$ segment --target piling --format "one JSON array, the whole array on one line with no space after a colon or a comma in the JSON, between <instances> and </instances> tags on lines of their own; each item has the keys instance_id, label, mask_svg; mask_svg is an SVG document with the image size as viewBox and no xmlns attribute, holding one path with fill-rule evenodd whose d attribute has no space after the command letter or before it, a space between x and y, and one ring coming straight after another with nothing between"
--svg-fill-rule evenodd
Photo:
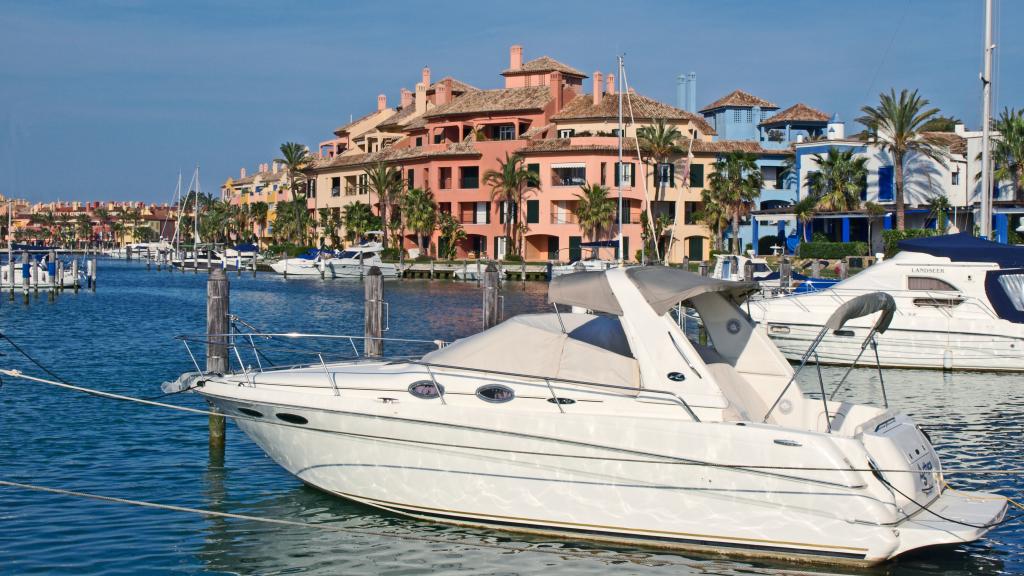
<instances>
[{"instance_id":1,"label":"piling","mask_svg":"<svg viewBox=\"0 0 1024 576\"><path fill-rule=\"evenodd\" d=\"M744 280L749 282L753 280L753 262L749 259L744 263L743 270L743 276Z\"/></svg>"},{"instance_id":2,"label":"piling","mask_svg":"<svg viewBox=\"0 0 1024 576\"><path fill-rule=\"evenodd\" d=\"M7 260L9 269L8 272L8 279L10 295L10 300L14 301L15 285L15 274L16 268L13 250L13 245L9 244L7 252Z\"/></svg>"},{"instance_id":3,"label":"piling","mask_svg":"<svg viewBox=\"0 0 1024 576\"><path fill-rule=\"evenodd\" d=\"M206 269L208 273L212 270L212 251L207 249L206 254Z\"/></svg>"},{"instance_id":4,"label":"piling","mask_svg":"<svg viewBox=\"0 0 1024 576\"><path fill-rule=\"evenodd\" d=\"M132 259L132 248L130 245L125 248L126 259L129 263Z\"/></svg>"},{"instance_id":5,"label":"piling","mask_svg":"<svg viewBox=\"0 0 1024 576\"><path fill-rule=\"evenodd\" d=\"M812 261L811 268L811 278L820 278L820 261L816 258Z\"/></svg>"},{"instance_id":6,"label":"piling","mask_svg":"<svg viewBox=\"0 0 1024 576\"><path fill-rule=\"evenodd\" d=\"M23 251L22 256L22 272L23 290L26 296L28 295L30 288L30 276L31 272L30 255L28 251Z\"/></svg>"},{"instance_id":7,"label":"piling","mask_svg":"<svg viewBox=\"0 0 1024 576\"><path fill-rule=\"evenodd\" d=\"M257 258L254 256L251 260L251 269L253 278L257 277L256 276L257 266Z\"/></svg>"},{"instance_id":8,"label":"piling","mask_svg":"<svg viewBox=\"0 0 1024 576\"><path fill-rule=\"evenodd\" d=\"M521 261L521 276L522 286L525 291L526 288L526 265L525 256Z\"/></svg>"},{"instance_id":9,"label":"piling","mask_svg":"<svg viewBox=\"0 0 1024 576\"><path fill-rule=\"evenodd\" d=\"M53 286L52 289L55 297L58 291L64 291L64 282L65 272L63 259L56 262L56 279L52 281Z\"/></svg>"},{"instance_id":10,"label":"piling","mask_svg":"<svg viewBox=\"0 0 1024 576\"><path fill-rule=\"evenodd\" d=\"M699 265L699 273L701 277L708 277L709 273L709 268L707 260L702 260Z\"/></svg>"},{"instance_id":11,"label":"piling","mask_svg":"<svg viewBox=\"0 0 1024 576\"><path fill-rule=\"evenodd\" d=\"M89 284L92 291L95 292L96 290L97 276L97 259L94 254L90 262L90 279Z\"/></svg>"},{"instance_id":12,"label":"piling","mask_svg":"<svg viewBox=\"0 0 1024 576\"><path fill-rule=\"evenodd\" d=\"M48 292L51 300L54 299L57 288L57 280L58 276L56 250L51 250L48 254L46 267L47 275L49 278L50 284Z\"/></svg>"},{"instance_id":13,"label":"piling","mask_svg":"<svg viewBox=\"0 0 1024 576\"><path fill-rule=\"evenodd\" d=\"M494 326L500 321L499 314L499 275L498 270L494 263L489 263L486 268L483 274L483 329L486 330Z\"/></svg>"},{"instance_id":14,"label":"piling","mask_svg":"<svg viewBox=\"0 0 1024 576\"><path fill-rule=\"evenodd\" d=\"M383 276L378 266L371 266L365 277L365 296L364 355L370 357L380 357L383 353L382 329L383 309Z\"/></svg>"},{"instance_id":15,"label":"piling","mask_svg":"<svg viewBox=\"0 0 1024 576\"><path fill-rule=\"evenodd\" d=\"M681 264L683 269L689 271L689 257L685 255L682 259L682 263ZM668 261L666 257L666 262Z\"/></svg>"},{"instance_id":16,"label":"piling","mask_svg":"<svg viewBox=\"0 0 1024 576\"><path fill-rule=\"evenodd\" d=\"M152 253L152 249L149 247L147 247L146 252L146 270L149 271L151 270L152 260L153 260Z\"/></svg>"},{"instance_id":17,"label":"piling","mask_svg":"<svg viewBox=\"0 0 1024 576\"><path fill-rule=\"evenodd\" d=\"M467 282L468 278L468 265L465 259L463 261L463 271L462 280Z\"/></svg>"},{"instance_id":18,"label":"piling","mask_svg":"<svg viewBox=\"0 0 1024 576\"><path fill-rule=\"evenodd\" d=\"M846 279L848 275L848 264L845 260L839 262L837 267L838 269L838 275L840 279Z\"/></svg>"},{"instance_id":19,"label":"piling","mask_svg":"<svg viewBox=\"0 0 1024 576\"><path fill-rule=\"evenodd\" d=\"M792 266L791 262L787 257L783 256L780 262L780 287L787 290L791 287L792 275Z\"/></svg>"},{"instance_id":20,"label":"piling","mask_svg":"<svg viewBox=\"0 0 1024 576\"><path fill-rule=\"evenodd\" d=\"M79 275L78 262L77 258L73 258L71 262L71 272L73 281L72 286L75 293L77 293L79 289Z\"/></svg>"},{"instance_id":21,"label":"piling","mask_svg":"<svg viewBox=\"0 0 1024 576\"><path fill-rule=\"evenodd\" d=\"M209 373L223 374L228 372L229 363L227 335L229 331L229 282L224 270L219 267L210 271L207 284L207 325L206 370ZM223 458L225 439L225 417L218 414L211 414L208 419L209 441L209 452L212 458ZM213 412L220 412L212 405L208 408Z\"/></svg>"},{"instance_id":22,"label":"piling","mask_svg":"<svg viewBox=\"0 0 1024 576\"><path fill-rule=\"evenodd\" d=\"M435 260L431 259L430 262L429 279L432 280L435 278Z\"/></svg>"}]
</instances>

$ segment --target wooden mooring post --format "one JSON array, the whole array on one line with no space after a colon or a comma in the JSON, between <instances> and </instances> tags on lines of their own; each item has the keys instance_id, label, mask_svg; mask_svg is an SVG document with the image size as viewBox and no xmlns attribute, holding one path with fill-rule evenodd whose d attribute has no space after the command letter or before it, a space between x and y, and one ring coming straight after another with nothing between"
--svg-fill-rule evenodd
<instances>
[{"instance_id":1,"label":"wooden mooring post","mask_svg":"<svg viewBox=\"0 0 1024 576\"><path fill-rule=\"evenodd\" d=\"M23 251L22 256L22 266L21 264L22 275L23 291L27 299L27 297L30 289L31 267L30 259L31 257L28 251Z\"/></svg>"},{"instance_id":2,"label":"wooden mooring post","mask_svg":"<svg viewBox=\"0 0 1024 576\"><path fill-rule=\"evenodd\" d=\"M77 258L72 258L71 264L72 284L73 289L76 294L80 288L78 262Z\"/></svg>"},{"instance_id":3,"label":"wooden mooring post","mask_svg":"<svg viewBox=\"0 0 1024 576\"><path fill-rule=\"evenodd\" d=\"M229 313L229 282L226 274L221 267L210 270L207 283L207 325L206 368L207 372L221 374L227 373L229 365L228 349ZM224 416L211 414L208 419L209 441L209 452L212 459L223 459L226 423ZM209 411L220 412L216 407L210 406Z\"/></svg>"},{"instance_id":4,"label":"wooden mooring post","mask_svg":"<svg viewBox=\"0 0 1024 576\"><path fill-rule=\"evenodd\" d=\"M699 265L699 273L701 277L708 277L709 273L709 266L708 261L702 260Z\"/></svg>"},{"instance_id":5,"label":"wooden mooring post","mask_svg":"<svg viewBox=\"0 0 1024 576\"><path fill-rule=\"evenodd\" d=\"M787 290L791 287L792 275L792 263L787 257L783 256L780 262L780 288Z\"/></svg>"},{"instance_id":6,"label":"wooden mooring post","mask_svg":"<svg viewBox=\"0 0 1024 576\"><path fill-rule=\"evenodd\" d=\"M91 291L96 292L97 276L97 259L95 254L90 261L90 275L89 284Z\"/></svg>"},{"instance_id":7,"label":"wooden mooring post","mask_svg":"<svg viewBox=\"0 0 1024 576\"><path fill-rule=\"evenodd\" d=\"M14 258L13 245L9 243L7 253L7 261L9 269L8 272L8 281L9 285L10 301L14 301L16 270L16 263Z\"/></svg>"},{"instance_id":8,"label":"wooden mooring post","mask_svg":"<svg viewBox=\"0 0 1024 576\"><path fill-rule=\"evenodd\" d=\"M747 259L743 267L743 276L744 280L748 282L753 280L753 262L749 259Z\"/></svg>"},{"instance_id":9,"label":"wooden mooring post","mask_svg":"<svg viewBox=\"0 0 1024 576\"><path fill-rule=\"evenodd\" d=\"M486 330L494 326L500 322L499 293L499 275L498 270L493 262L488 264L483 274L483 329Z\"/></svg>"},{"instance_id":10,"label":"wooden mooring post","mask_svg":"<svg viewBox=\"0 0 1024 576\"><path fill-rule=\"evenodd\" d=\"M816 258L812 260L811 269L811 278L820 278L820 261Z\"/></svg>"},{"instance_id":11,"label":"wooden mooring post","mask_svg":"<svg viewBox=\"0 0 1024 576\"><path fill-rule=\"evenodd\" d=\"M364 279L365 287L365 294L364 355L370 357L378 357L383 355L383 343L382 339L383 323L383 276L378 266L371 266Z\"/></svg>"}]
</instances>

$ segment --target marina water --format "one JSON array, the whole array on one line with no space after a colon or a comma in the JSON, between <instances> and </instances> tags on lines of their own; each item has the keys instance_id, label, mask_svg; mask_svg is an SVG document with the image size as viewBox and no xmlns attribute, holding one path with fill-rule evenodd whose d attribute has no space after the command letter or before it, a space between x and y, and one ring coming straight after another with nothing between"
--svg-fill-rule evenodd
<instances>
[{"instance_id":1,"label":"marina water","mask_svg":"<svg viewBox=\"0 0 1024 576\"><path fill-rule=\"evenodd\" d=\"M438 573L563 574L1024 574L1024 530L1019 523L1000 526L980 543L919 553L871 570L821 569L710 558L455 527L403 518L317 492L288 474L229 423L225 462L211 462L207 453L206 417L93 397L38 384L6 379L0 389L0 479L194 508L341 527L375 534L356 534L204 516L0 487L0 574L136 574L140 573L381 574ZM140 397L159 396L160 384L194 368L183 345L173 336L205 331L205 274L147 271L143 264L101 260L97 292L63 293L52 303L42 294L25 307L19 294L14 302L0 299L0 331L60 377L80 385ZM906 411L929 432L947 468L1024 469L1024 378L1020 375L888 371L884 376L890 403ZM231 311L264 331L361 335L363 320L363 286L356 281L283 278L268 274L231 276ZM385 297L390 303L390 337L454 340L480 330L481 291L475 284L441 281L386 282ZM1021 475L948 474L951 487L992 491L1020 499L1024 486ZM544 283L506 284L505 315L548 310ZM881 403L875 370L855 369L845 399ZM6 342L0 341L0 366L44 375ZM192 394L178 394L165 401L204 408ZM818 387L814 369L804 372L801 384L807 392ZM837 379L843 369L823 368L826 382Z\"/></svg>"}]
</instances>

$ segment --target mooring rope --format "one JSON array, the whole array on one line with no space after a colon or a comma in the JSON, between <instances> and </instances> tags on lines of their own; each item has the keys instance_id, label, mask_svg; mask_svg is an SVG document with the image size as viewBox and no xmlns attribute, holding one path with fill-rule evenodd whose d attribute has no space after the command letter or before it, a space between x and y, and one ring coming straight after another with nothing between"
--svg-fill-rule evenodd
<instances>
[{"instance_id":1,"label":"mooring rope","mask_svg":"<svg viewBox=\"0 0 1024 576\"><path fill-rule=\"evenodd\" d=\"M180 411L200 415L215 416L311 431L375 440L397 442L448 448L490 451L505 453L584 460L597 460L628 463L667 464L757 471L836 472L872 472L920 474L921 470L899 469L803 467L795 466L732 464L689 460L671 456L663 456L658 460L604 456L591 456L576 454L541 452L437 442L416 439L363 434L319 428L279 421L275 421L239 414L231 414L161 402L54 381L28 375L16 370L0 369L0 375L72 390L99 397ZM1024 474L1024 468L957 468L941 470L945 474L968 474L1013 475ZM595 445L596 448L629 452L631 450Z\"/></svg>"}]
</instances>

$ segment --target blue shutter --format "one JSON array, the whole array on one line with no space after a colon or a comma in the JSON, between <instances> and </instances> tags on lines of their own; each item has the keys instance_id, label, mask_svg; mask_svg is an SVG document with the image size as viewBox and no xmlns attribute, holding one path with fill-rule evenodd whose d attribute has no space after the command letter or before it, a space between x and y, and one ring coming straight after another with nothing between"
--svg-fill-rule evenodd
<instances>
[{"instance_id":1,"label":"blue shutter","mask_svg":"<svg viewBox=\"0 0 1024 576\"><path fill-rule=\"evenodd\" d=\"M883 202L894 200L894 166L884 166L879 168L878 173L879 191L878 196L878 200Z\"/></svg>"}]
</instances>

